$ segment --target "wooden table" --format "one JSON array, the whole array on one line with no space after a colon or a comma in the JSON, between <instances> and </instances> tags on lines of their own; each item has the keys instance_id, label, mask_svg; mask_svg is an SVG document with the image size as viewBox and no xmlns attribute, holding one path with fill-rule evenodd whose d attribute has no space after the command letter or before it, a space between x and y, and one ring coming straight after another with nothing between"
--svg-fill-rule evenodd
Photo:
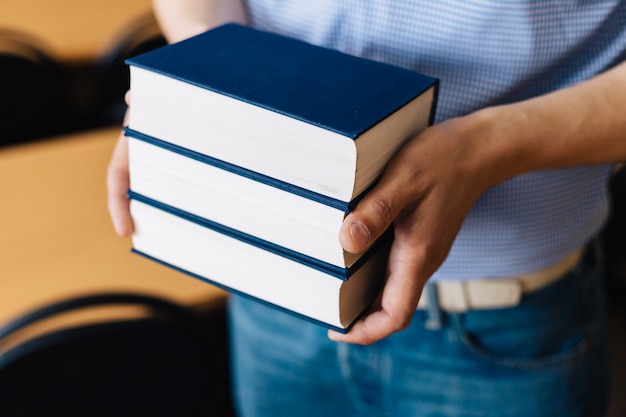
<instances>
[{"instance_id":1,"label":"wooden table","mask_svg":"<svg viewBox=\"0 0 626 417\"><path fill-rule=\"evenodd\" d=\"M18 314L48 302L75 295L114 290L135 291L167 297L178 302L194 306L201 306L223 296L224 292L210 285L173 271L130 253L131 241L115 235L106 210L105 174L110 154L119 133L118 127L51 139L43 142L0 149L0 324Z\"/></svg>"},{"instance_id":2,"label":"wooden table","mask_svg":"<svg viewBox=\"0 0 626 417\"><path fill-rule=\"evenodd\" d=\"M151 0L0 0L0 28L20 31L37 38L50 47L55 55L62 61L69 63L83 64L92 61L105 51L125 29L135 21L152 13Z\"/></svg>"}]
</instances>

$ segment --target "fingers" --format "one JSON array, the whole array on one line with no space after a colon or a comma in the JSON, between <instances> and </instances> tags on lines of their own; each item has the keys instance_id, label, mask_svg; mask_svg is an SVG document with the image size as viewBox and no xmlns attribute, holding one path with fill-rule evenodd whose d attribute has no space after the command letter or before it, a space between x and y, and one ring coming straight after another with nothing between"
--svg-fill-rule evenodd
<instances>
[{"instance_id":1,"label":"fingers","mask_svg":"<svg viewBox=\"0 0 626 417\"><path fill-rule=\"evenodd\" d=\"M363 197L356 207L345 219L340 230L339 239L343 248L350 253L362 253L385 232L406 204L406 195L397 191L402 179L392 176L384 176L378 185Z\"/></svg>"},{"instance_id":2,"label":"fingers","mask_svg":"<svg viewBox=\"0 0 626 417\"><path fill-rule=\"evenodd\" d=\"M408 327L413 317L424 286L427 280L443 262L458 231L459 222L442 223L428 220L435 219L437 213L443 213L446 218L451 218L434 199L427 199L421 203L403 210L395 221L394 241L389 255L387 280L382 291L379 303L346 334L329 331L328 335L331 340L359 344L368 344L376 342Z\"/></svg>"},{"instance_id":3,"label":"fingers","mask_svg":"<svg viewBox=\"0 0 626 417\"><path fill-rule=\"evenodd\" d=\"M454 157L463 153L448 137L441 137L438 130L430 130L413 140L398 153L388 165L381 180L359 203L353 212L346 216L340 232L340 242L346 251L357 253L364 252L393 222L394 226L394 240L389 257L387 280L382 291L379 304L353 326L348 334L329 332L331 340L361 344L373 343L407 327L412 319L424 285L444 260L466 215L478 194L473 186L459 188L458 183L468 178L456 171L463 164L457 164Z\"/></svg>"},{"instance_id":4,"label":"fingers","mask_svg":"<svg viewBox=\"0 0 626 417\"><path fill-rule=\"evenodd\" d=\"M113 152L107 171L108 209L115 230L118 235L126 237L132 234L133 230L133 225L130 213L130 206L127 194L130 185L128 165L128 139L122 134L118 140Z\"/></svg>"},{"instance_id":5,"label":"fingers","mask_svg":"<svg viewBox=\"0 0 626 417\"><path fill-rule=\"evenodd\" d=\"M407 247L403 247L402 243L394 242L390 256L389 267L389 274L379 302L373 307L372 311L361 320L357 322L347 334L329 331L328 336L333 341L361 344L369 344L380 340L394 333L404 329L409 325L422 292L423 282L418 277L423 261L423 257Z\"/></svg>"},{"instance_id":6,"label":"fingers","mask_svg":"<svg viewBox=\"0 0 626 417\"><path fill-rule=\"evenodd\" d=\"M415 311L424 283L429 276L424 274L431 269L425 265L427 251L426 246L427 239L420 239L427 232L418 220L420 205L410 204L415 195L409 195L404 176L394 172L393 168L359 203L355 210L346 217L340 233L340 239L344 249L357 253L362 252L394 222L396 231L389 257L387 279L378 304L346 334L329 331L328 335L331 340L359 344L371 344L407 327Z\"/></svg>"}]
</instances>

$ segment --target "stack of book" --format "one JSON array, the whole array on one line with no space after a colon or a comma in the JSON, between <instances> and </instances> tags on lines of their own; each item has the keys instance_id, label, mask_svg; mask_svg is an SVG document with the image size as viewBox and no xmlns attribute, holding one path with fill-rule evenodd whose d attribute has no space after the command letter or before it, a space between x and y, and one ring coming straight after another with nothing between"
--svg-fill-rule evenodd
<instances>
[{"instance_id":1,"label":"stack of book","mask_svg":"<svg viewBox=\"0 0 626 417\"><path fill-rule=\"evenodd\" d=\"M374 299L384 282L390 238L386 235L364 254L349 254L342 249L338 237L343 218L378 179L389 159L407 140L432 123L437 94L437 80L409 70L344 54L297 40L230 23L181 42L129 59L132 101L128 123L131 214L135 225L133 252L236 293L244 294L340 331L347 331Z\"/></svg>"}]
</instances>

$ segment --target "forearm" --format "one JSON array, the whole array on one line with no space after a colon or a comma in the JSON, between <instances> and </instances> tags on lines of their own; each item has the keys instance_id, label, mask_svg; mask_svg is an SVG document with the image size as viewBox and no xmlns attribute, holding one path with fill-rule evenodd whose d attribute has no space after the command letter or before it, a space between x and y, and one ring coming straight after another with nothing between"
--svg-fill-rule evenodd
<instances>
[{"instance_id":1,"label":"forearm","mask_svg":"<svg viewBox=\"0 0 626 417\"><path fill-rule=\"evenodd\" d=\"M165 36L170 43L179 41L200 33L214 27L229 22L246 23L245 9L241 0L153 0L153 6L155 14Z\"/></svg>"},{"instance_id":2,"label":"forearm","mask_svg":"<svg viewBox=\"0 0 626 417\"><path fill-rule=\"evenodd\" d=\"M626 160L626 63L587 82L543 96L513 104L487 108L462 117L450 119L425 130L399 151L390 162L378 184L365 195L353 211L346 216L340 232L340 242L347 251L359 253L364 251L394 222L394 241L390 252L387 279L378 305L346 335L330 334L332 340L355 343L372 343L406 327L414 313L423 285L445 259L467 215L485 190L520 174L543 169L616 162Z\"/></svg>"},{"instance_id":3,"label":"forearm","mask_svg":"<svg viewBox=\"0 0 626 417\"><path fill-rule=\"evenodd\" d=\"M468 122L466 128L476 130L474 135L483 149L476 153L483 161L488 160L492 161L490 174L495 184L520 174L536 170L626 161L626 62L613 69L583 83L549 94L517 103L485 109L463 119Z\"/></svg>"}]
</instances>

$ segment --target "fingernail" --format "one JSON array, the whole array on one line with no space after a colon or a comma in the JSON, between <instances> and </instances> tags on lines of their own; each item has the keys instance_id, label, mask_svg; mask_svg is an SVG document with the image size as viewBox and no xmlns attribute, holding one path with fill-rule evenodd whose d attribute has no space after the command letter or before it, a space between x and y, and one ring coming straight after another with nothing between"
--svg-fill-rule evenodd
<instances>
[{"instance_id":1,"label":"fingernail","mask_svg":"<svg viewBox=\"0 0 626 417\"><path fill-rule=\"evenodd\" d=\"M332 330L328 330L327 335L329 339L329 340L337 342L338 341L340 341L343 334L340 333Z\"/></svg>"},{"instance_id":2,"label":"fingernail","mask_svg":"<svg viewBox=\"0 0 626 417\"><path fill-rule=\"evenodd\" d=\"M359 223L353 223L350 227L350 234L355 244L361 247L365 246L369 243L371 236L369 231L363 224Z\"/></svg>"}]
</instances>

